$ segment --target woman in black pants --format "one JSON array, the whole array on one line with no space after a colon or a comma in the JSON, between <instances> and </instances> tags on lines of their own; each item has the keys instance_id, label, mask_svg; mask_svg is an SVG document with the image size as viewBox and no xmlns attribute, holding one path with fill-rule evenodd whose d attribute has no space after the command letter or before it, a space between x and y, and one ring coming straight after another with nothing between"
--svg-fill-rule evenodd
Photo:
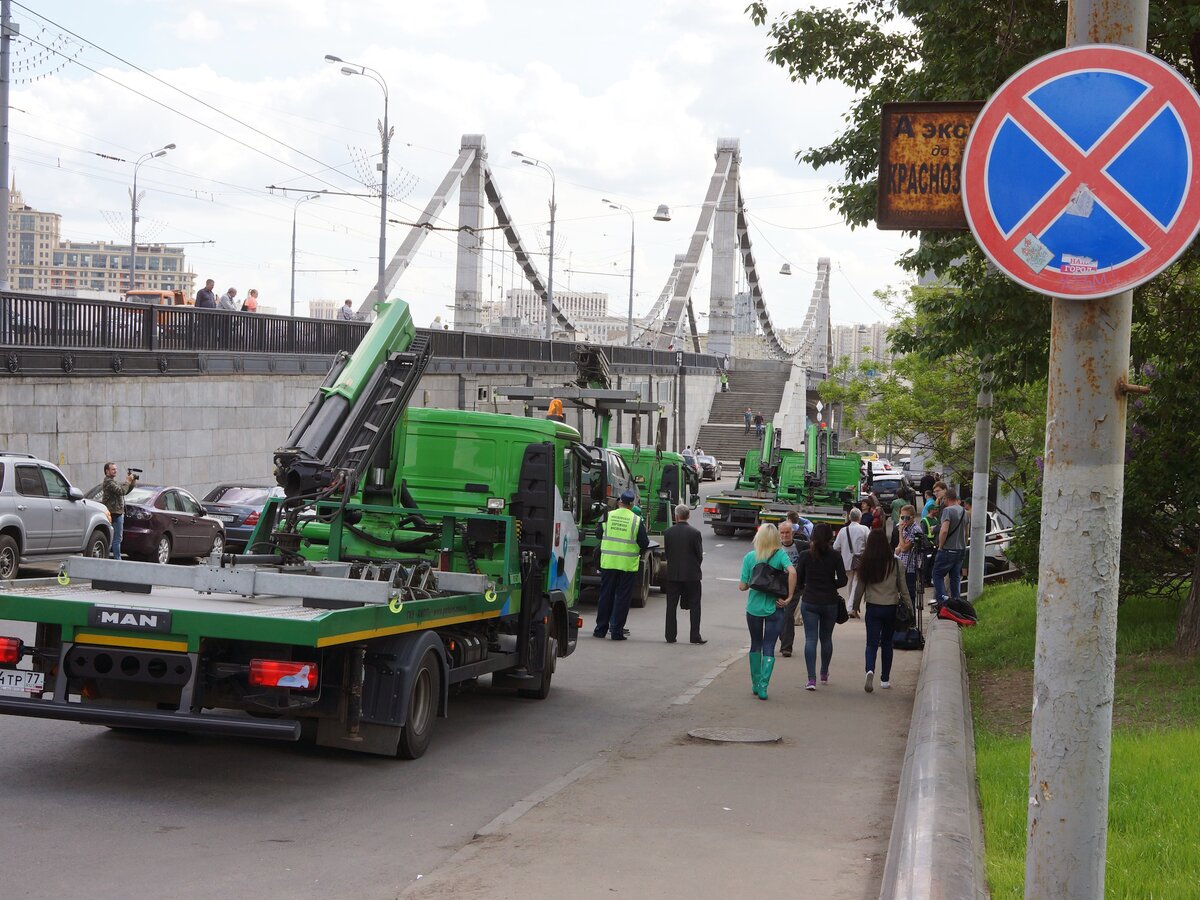
<instances>
[{"instance_id":1,"label":"woman in black pants","mask_svg":"<svg viewBox=\"0 0 1200 900\"><path fill-rule=\"evenodd\" d=\"M801 553L797 568L797 586L801 591L800 613L805 631L805 659L808 677L806 690L816 690L816 654L818 639L821 645L821 660L820 677L822 686L828 683L829 668L833 653L832 632L837 620L837 605L844 601L836 591L847 584L848 580L841 554L832 549L833 535L831 527L826 523L816 523L813 528L808 553Z\"/></svg>"}]
</instances>

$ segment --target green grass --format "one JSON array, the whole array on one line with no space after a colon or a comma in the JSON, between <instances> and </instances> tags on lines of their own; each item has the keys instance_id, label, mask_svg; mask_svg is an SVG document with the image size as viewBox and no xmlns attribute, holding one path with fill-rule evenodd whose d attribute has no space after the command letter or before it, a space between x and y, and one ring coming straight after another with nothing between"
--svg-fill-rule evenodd
<instances>
[{"instance_id":1,"label":"green grass","mask_svg":"<svg viewBox=\"0 0 1200 900\"><path fill-rule=\"evenodd\" d=\"M1200 898L1200 854L1197 847L1197 814L1200 809L1200 768L1193 764L1200 744L1200 660L1181 660L1171 650L1179 604L1160 599L1134 598L1120 606L1117 641L1118 655L1110 793L1106 896L1113 898ZM1029 753L1028 727L1036 597L1032 586L1013 584L989 589L979 603L981 625L962 632L971 676L979 789L983 809L988 880L994 898L1023 896Z\"/></svg>"}]
</instances>

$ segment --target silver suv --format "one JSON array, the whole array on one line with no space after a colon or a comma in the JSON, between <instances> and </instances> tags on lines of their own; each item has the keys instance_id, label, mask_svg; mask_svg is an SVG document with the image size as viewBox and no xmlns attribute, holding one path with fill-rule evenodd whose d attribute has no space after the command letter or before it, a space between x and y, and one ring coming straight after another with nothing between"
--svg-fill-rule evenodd
<instances>
[{"instance_id":1,"label":"silver suv","mask_svg":"<svg viewBox=\"0 0 1200 900\"><path fill-rule=\"evenodd\" d=\"M85 499L82 491L70 484L57 467L30 455L0 451L0 579L16 578L20 564L41 561L51 562L80 553L97 557L108 557L112 536L111 517L103 504Z\"/></svg>"}]
</instances>

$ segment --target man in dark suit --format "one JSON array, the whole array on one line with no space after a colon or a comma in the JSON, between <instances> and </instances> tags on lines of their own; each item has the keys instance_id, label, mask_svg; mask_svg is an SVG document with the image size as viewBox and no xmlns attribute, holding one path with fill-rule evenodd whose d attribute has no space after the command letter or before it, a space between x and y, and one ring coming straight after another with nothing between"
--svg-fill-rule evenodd
<instances>
[{"instance_id":1,"label":"man in dark suit","mask_svg":"<svg viewBox=\"0 0 1200 900\"><path fill-rule=\"evenodd\" d=\"M694 644L706 644L700 633L703 542L701 533L688 523L690 508L683 503L675 507L675 523L664 534L664 546L667 562L667 570L665 582L667 602L665 637L668 643L675 643L677 636L677 604L690 611L690 641Z\"/></svg>"}]
</instances>

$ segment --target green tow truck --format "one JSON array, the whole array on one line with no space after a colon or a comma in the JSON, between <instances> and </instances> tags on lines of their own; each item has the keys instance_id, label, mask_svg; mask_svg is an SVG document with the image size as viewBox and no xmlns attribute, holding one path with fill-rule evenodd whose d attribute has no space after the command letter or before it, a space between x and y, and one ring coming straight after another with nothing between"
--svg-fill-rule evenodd
<instances>
[{"instance_id":1,"label":"green tow truck","mask_svg":"<svg viewBox=\"0 0 1200 900\"><path fill-rule=\"evenodd\" d=\"M546 698L558 659L574 652L581 620L576 612L584 463L590 458L574 428L558 422L484 413L406 408L431 352L402 301L381 305L378 319L352 356L341 356L275 458L276 476L286 496L267 505L245 554L213 556L194 568L74 557L55 578L0 587L0 713L132 728L296 740L304 733L323 746L407 758L421 757L429 745L436 717L447 715L451 687L491 674L493 688L511 688L527 698ZM2 619L35 624L32 644L4 629Z\"/></svg>"},{"instance_id":2,"label":"green tow truck","mask_svg":"<svg viewBox=\"0 0 1200 900\"><path fill-rule=\"evenodd\" d=\"M831 433L824 422L810 422L806 427L804 451L796 451L781 447L780 433L770 424L765 427L762 447L746 453L735 489L708 497L703 508L704 520L711 525L716 535L731 536L740 531L754 532L761 522L779 523L791 510L814 522L827 522L837 529L844 523L846 510L858 499L860 476L860 456L838 452L835 435Z\"/></svg>"},{"instance_id":3,"label":"green tow truck","mask_svg":"<svg viewBox=\"0 0 1200 900\"><path fill-rule=\"evenodd\" d=\"M665 451L666 421L660 417L655 449L641 447L642 417L661 412L660 405L642 400L636 391L613 389L608 359L602 349L581 343L575 349L576 383L556 388L517 386L497 388L496 396L524 402L528 416L557 405L565 409L586 409L594 415L595 439L584 447L590 456L590 464L585 462L580 540L582 558L580 580L581 590L594 595L600 584L599 543L594 528L617 503L620 495L625 489L633 490L646 521L650 544L641 558L630 606L644 608L654 587L662 587L665 570L664 547L656 540L671 523L670 509L684 496L684 468L682 455ZM633 446L613 446L609 440L614 413L630 414Z\"/></svg>"}]
</instances>

